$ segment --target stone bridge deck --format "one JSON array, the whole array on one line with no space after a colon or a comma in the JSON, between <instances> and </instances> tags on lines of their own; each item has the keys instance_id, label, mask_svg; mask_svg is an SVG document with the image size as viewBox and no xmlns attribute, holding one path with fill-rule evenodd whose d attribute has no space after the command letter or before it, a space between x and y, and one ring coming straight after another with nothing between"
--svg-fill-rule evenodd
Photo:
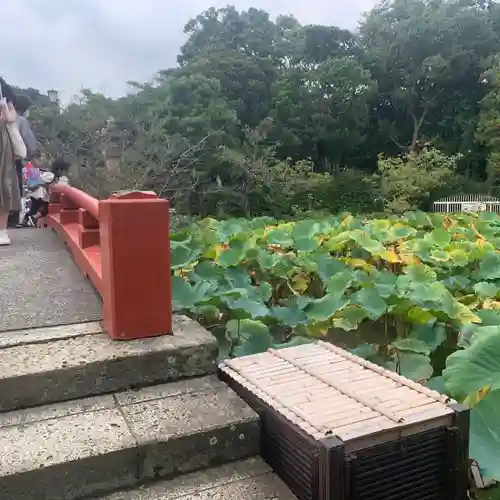
<instances>
[{"instance_id":1,"label":"stone bridge deck","mask_svg":"<svg viewBox=\"0 0 500 500\"><path fill-rule=\"evenodd\" d=\"M102 302L89 281L82 274L73 261L71 254L62 241L51 229L18 229L10 231L12 246L0 247L0 331L3 336L13 331L97 321L101 320L102 310Z\"/></svg>"}]
</instances>

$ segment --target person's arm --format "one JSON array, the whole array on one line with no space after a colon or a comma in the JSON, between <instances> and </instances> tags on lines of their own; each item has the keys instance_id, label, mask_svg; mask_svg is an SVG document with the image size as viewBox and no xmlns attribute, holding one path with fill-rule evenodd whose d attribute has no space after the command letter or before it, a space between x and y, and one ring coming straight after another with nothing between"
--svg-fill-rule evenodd
<instances>
[{"instance_id":1,"label":"person's arm","mask_svg":"<svg viewBox=\"0 0 500 500\"><path fill-rule=\"evenodd\" d=\"M16 121L19 131L24 142L27 150L27 158L30 159L37 151L37 142L29 122L26 118L22 116L18 116Z\"/></svg>"}]
</instances>

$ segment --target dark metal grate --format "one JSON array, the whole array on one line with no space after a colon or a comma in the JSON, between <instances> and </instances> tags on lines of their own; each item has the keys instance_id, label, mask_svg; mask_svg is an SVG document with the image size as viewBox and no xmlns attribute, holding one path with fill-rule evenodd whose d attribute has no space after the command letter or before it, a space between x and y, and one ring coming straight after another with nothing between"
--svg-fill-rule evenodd
<instances>
[{"instance_id":1,"label":"dark metal grate","mask_svg":"<svg viewBox=\"0 0 500 500\"><path fill-rule=\"evenodd\" d=\"M289 425L285 424L271 414L267 414L261 421L262 428L261 449L262 455L278 474L284 479L300 500L313 500L315 496L312 486L318 483L318 447L307 438L299 434Z\"/></svg>"},{"instance_id":2,"label":"dark metal grate","mask_svg":"<svg viewBox=\"0 0 500 500\"><path fill-rule=\"evenodd\" d=\"M403 498L407 500L442 500L445 496L446 469L447 465L446 454L446 430L442 428L380 445L360 451L352 458L351 467L351 491L353 500L399 500Z\"/></svg>"}]
</instances>

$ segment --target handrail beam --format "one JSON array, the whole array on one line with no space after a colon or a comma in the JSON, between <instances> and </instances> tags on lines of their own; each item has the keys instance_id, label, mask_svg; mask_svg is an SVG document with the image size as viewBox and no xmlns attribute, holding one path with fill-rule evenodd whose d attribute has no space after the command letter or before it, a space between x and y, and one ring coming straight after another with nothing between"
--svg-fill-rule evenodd
<instances>
[{"instance_id":1,"label":"handrail beam","mask_svg":"<svg viewBox=\"0 0 500 500\"><path fill-rule=\"evenodd\" d=\"M61 184L57 184L52 188L52 192L62 194L66 196L71 199L74 204L90 213L96 220L99 220L99 200L76 188L68 185Z\"/></svg>"}]
</instances>

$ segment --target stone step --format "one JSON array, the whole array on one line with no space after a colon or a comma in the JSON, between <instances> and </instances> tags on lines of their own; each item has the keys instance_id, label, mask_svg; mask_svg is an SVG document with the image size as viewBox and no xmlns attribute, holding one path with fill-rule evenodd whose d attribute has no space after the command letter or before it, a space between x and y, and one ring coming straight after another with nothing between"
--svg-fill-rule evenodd
<instances>
[{"instance_id":1,"label":"stone step","mask_svg":"<svg viewBox=\"0 0 500 500\"><path fill-rule=\"evenodd\" d=\"M0 414L0 498L7 500L72 500L83 497L109 494L122 488L130 488L145 482L166 478L219 465L259 454L259 418L234 392L213 375L130 391Z\"/></svg>"},{"instance_id":2,"label":"stone step","mask_svg":"<svg viewBox=\"0 0 500 500\"><path fill-rule=\"evenodd\" d=\"M214 373L216 369L217 345L213 336L194 321L182 316L175 316L174 321L174 334L145 340L120 342L110 340L98 323L90 323L19 331L5 332L0 335L0 412L108 393Z\"/></svg>"},{"instance_id":3,"label":"stone step","mask_svg":"<svg viewBox=\"0 0 500 500\"><path fill-rule=\"evenodd\" d=\"M169 481L162 481L149 486L128 491L124 491L100 498L102 500L237 500L296 500L296 498L281 480L273 473L268 465L260 458L251 458L212 469L184 475Z\"/></svg>"}]
</instances>

